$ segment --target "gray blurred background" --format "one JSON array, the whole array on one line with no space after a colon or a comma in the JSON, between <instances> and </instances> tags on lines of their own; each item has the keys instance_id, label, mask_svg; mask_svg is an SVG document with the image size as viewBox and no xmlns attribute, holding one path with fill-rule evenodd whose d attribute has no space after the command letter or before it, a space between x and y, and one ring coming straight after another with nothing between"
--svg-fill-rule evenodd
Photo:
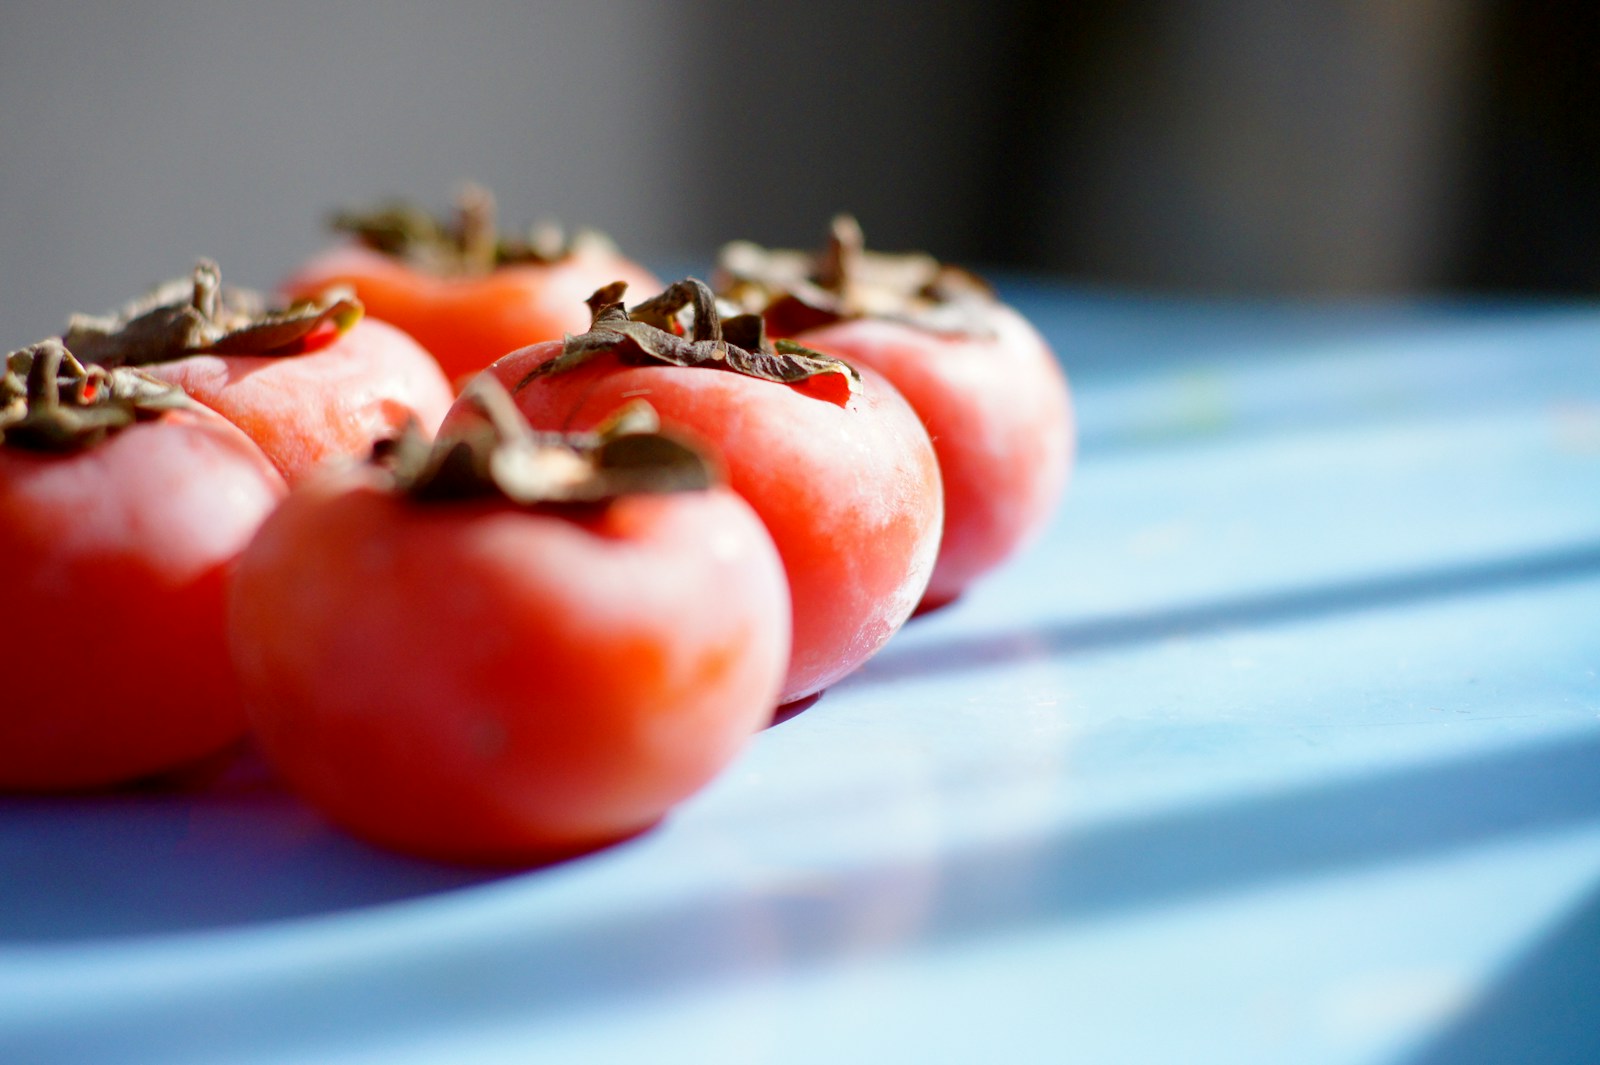
<instances>
[{"instance_id":1,"label":"gray blurred background","mask_svg":"<svg viewBox=\"0 0 1600 1065\"><path fill-rule=\"evenodd\" d=\"M714 0L659 5L619 0L561 3L272 0L256 4L13 0L0 7L0 282L9 348L57 330L70 310L104 310L209 254L233 281L267 287L327 240L320 223L330 209L399 193L442 208L463 178L492 186L509 224L547 217L606 229L632 254L654 263L702 262L726 238L811 246L831 212L856 211L875 246L919 247L981 267L1040 272L1101 286L1252 295L1461 291L1593 292L1600 278L1600 138L1595 114L1600 4L1208 0L1135 3L943 0L761 5Z\"/></svg>"}]
</instances>

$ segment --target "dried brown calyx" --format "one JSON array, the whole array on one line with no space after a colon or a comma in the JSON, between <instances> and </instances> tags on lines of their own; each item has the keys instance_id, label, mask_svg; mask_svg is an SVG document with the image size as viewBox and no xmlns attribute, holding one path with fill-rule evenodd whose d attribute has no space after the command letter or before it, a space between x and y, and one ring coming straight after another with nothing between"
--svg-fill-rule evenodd
<instances>
[{"instance_id":1,"label":"dried brown calyx","mask_svg":"<svg viewBox=\"0 0 1600 1065\"><path fill-rule=\"evenodd\" d=\"M521 505L602 503L625 495L703 490L721 480L710 459L697 448L662 431L655 411L641 399L622 408L594 431L581 433L541 433L531 429L502 385L489 375L480 375L462 396L471 413L430 445L413 424L396 440L384 444L375 459L392 471L397 491L420 503L499 498Z\"/></svg>"},{"instance_id":2,"label":"dried brown calyx","mask_svg":"<svg viewBox=\"0 0 1600 1065\"><path fill-rule=\"evenodd\" d=\"M531 371L516 387L519 391L538 377L567 371L607 352L627 363L636 365L657 364L718 369L788 385L833 380L838 386L816 394L842 405L860 389L860 374L845 361L820 353L788 340L769 341L760 314L739 314L724 320L708 285L691 277L674 283L658 295L628 310L622 301L627 285L621 280L596 291L588 300L592 323L587 333L566 337L561 354Z\"/></svg>"},{"instance_id":3,"label":"dried brown calyx","mask_svg":"<svg viewBox=\"0 0 1600 1065\"><path fill-rule=\"evenodd\" d=\"M271 356L301 353L320 340L330 339L352 327L363 316L362 304L349 294L336 289L320 297L297 300L283 307L271 308L260 295L248 290L222 286L216 263L201 259L190 277L169 281L112 314L103 316L74 315L61 341L83 362L105 367L136 366L169 361L200 353L241 354Z\"/></svg>"},{"instance_id":4,"label":"dried brown calyx","mask_svg":"<svg viewBox=\"0 0 1600 1065\"><path fill-rule=\"evenodd\" d=\"M85 365L56 338L8 354L0 381L0 445L40 451L65 452L93 446L115 431L139 421L155 418L165 411L196 406L181 389L133 368Z\"/></svg>"},{"instance_id":5,"label":"dried brown calyx","mask_svg":"<svg viewBox=\"0 0 1600 1065\"><path fill-rule=\"evenodd\" d=\"M785 335L846 319L868 317L902 321L936 333L982 335L992 333L987 311L996 300L992 289L976 275L923 253L891 254L866 250L861 228L853 217L841 214L832 221L827 246L819 252L768 249L747 241L731 242L720 251L715 281L720 296L742 310L763 315L774 330Z\"/></svg>"},{"instance_id":6,"label":"dried brown calyx","mask_svg":"<svg viewBox=\"0 0 1600 1065\"><path fill-rule=\"evenodd\" d=\"M458 193L454 215L446 220L405 201L390 201L370 210L337 212L330 221L331 229L354 237L360 244L402 261L423 272L441 276L466 276L487 273L503 265L552 263L580 253L617 251L610 239L595 231L581 228L570 235L551 222L536 223L525 234L508 236L498 233L494 195L484 187L469 183Z\"/></svg>"}]
</instances>

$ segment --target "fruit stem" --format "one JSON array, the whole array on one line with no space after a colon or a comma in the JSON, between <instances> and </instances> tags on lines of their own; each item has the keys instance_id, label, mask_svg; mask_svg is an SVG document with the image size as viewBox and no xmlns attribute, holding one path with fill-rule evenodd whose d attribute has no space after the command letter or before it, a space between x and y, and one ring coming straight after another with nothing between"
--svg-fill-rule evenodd
<instances>
[{"instance_id":1,"label":"fruit stem","mask_svg":"<svg viewBox=\"0 0 1600 1065\"><path fill-rule=\"evenodd\" d=\"M496 267L499 253L495 198L489 189L476 183L469 182L462 186L457 198L455 234L461 261L461 271L465 274L487 274Z\"/></svg>"}]
</instances>

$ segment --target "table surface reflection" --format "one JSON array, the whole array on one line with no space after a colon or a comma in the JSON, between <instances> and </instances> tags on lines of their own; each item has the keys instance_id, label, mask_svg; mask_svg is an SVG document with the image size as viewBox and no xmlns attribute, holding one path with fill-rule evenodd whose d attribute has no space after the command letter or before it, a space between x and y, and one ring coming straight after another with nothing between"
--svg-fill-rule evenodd
<instances>
[{"instance_id":1,"label":"table surface reflection","mask_svg":"<svg viewBox=\"0 0 1600 1065\"><path fill-rule=\"evenodd\" d=\"M1080 462L1068 498L1043 543L951 607L915 620L866 669L760 736L731 770L652 833L591 856L520 874L456 869L392 857L342 837L296 803L246 757L203 786L60 799L0 798L0 1061L11 1063L813 1062L1448 1063L1600 1060L1600 475L1600 307L1571 304L1258 304L1150 299L1015 280L1004 291L1040 324L1069 368L1081 422Z\"/></svg>"}]
</instances>

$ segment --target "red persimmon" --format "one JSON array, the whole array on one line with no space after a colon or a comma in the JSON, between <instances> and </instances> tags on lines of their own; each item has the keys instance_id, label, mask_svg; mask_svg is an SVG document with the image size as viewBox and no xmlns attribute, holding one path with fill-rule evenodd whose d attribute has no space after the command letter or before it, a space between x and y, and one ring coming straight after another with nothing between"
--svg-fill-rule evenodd
<instances>
[{"instance_id":1,"label":"red persimmon","mask_svg":"<svg viewBox=\"0 0 1600 1065\"><path fill-rule=\"evenodd\" d=\"M287 489L269 462L242 432L174 388L132 370L86 369L55 342L11 354L0 387L0 556L7 565L0 637L6 660L0 691L0 789L45 790L105 786L170 769L219 750L244 734L245 717L225 637L225 583L234 559Z\"/></svg>"},{"instance_id":2,"label":"red persimmon","mask_svg":"<svg viewBox=\"0 0 1600 1065\"><path fill-rule=\"evenodd\" d=\"M500 356L526 345L583 331L589 323L582 301L598 287L620 278L641 291L655 291L660 285L650 272L623 256L609 240L594 232L580 231L569 242L556 230L538 227L525 238L502 237L496 232L492 198L481 188L471 187L464 193L456 220L449 224L413 207L397 203L370 213L346 213L335 216L334 227L354 238L311 259L280 286L291 296L308 297L339 285L352 289L374 317L392 323L412 336L435 357L449 378L459 383Z\"/></svg>"},{"instance_id":3,"label":"red persimmon","mask_svg":"<svg viewBox=\"0 0 1600 1065\"><path fill-rule=\"evenodd\" d=\"M788 653L788 604L781 564L759 520L732 491L711 483L708 464L687 446L616 422L583 439L533 435L502 391L487 380L468 388L454 424L430 449L406 438L389 467L332 468L298 488L268 521L240 563L232 605L233 644L259 744L292 787L333 821L370 840L419 855L477 862L526 862L583 850L641 831L711 778L768 719Z\"/></svg>"},{"instance_id":4,"label":"red persimmon","mask_svg":"<svg viewBox=\"0 0 1600 1065\"><path fill-rule=\"evenodd\" d=\"M1051 516L1068 480L1075 444L1074 418L1066 378L1046 342L1018 312L998 301L987 286L969 274L922 255L883 255L866 251L853 219L836 219L829 249L820 255L767 251L744 242L727 246L721 257L719 288L743 309L763 314L773 333L881 373L905 396L925 424L938 457L944 487L945 519L939 558L927 590L924 609L954 600L972 581L995 568L1035 538Z\"/></svg>"},{"instance_id":5,"label":"red persimmon","mask_svg":"<svg viewBox=\"0 0 1600 1065\"><path fill-rule=\"evenodd\" d=\"M622 286L612 286L591 296L594 324L583 336L526 348L495 363L490 372L514 391L519 407L535 426L586 428L626 398L644 397L658 410L664 424L692 434L714 448L728 471L729 484L761 515L784 561L793 600L793 655L780 699L786 703L812 695L850 673L880 648L908 617L923 593L937 550L942 508L938 469L927 435L904 399L878 374L786 346L774 352L759 333L759 319L749 315L727 322L727 336L706 286L687 280L628 312L621 305ZM681 315L693 304L692 339L682 336Z\"/></svg>"},{"instance_id":6,"label":"red persimmon","mask_svg":"<svg viewBox=\"0 0 1600 1065\"><path fill-rule=\"evenodd\" d=\"M415 420L429 433L436 429L453 399L453 390L431 357L408 336L389 325L363 317L361 304L343 293L299 301L284 308L269 310L253 292L222 287L216 265L202 260L191 278L171 282L109 317L75 316L64 337L66 344L85 361L104 366L137 365L150 374L173 383L244 430L292 485L329 459L365 455L377 441L396 436L408 420Z\"/></svg>"}]
</instances>

